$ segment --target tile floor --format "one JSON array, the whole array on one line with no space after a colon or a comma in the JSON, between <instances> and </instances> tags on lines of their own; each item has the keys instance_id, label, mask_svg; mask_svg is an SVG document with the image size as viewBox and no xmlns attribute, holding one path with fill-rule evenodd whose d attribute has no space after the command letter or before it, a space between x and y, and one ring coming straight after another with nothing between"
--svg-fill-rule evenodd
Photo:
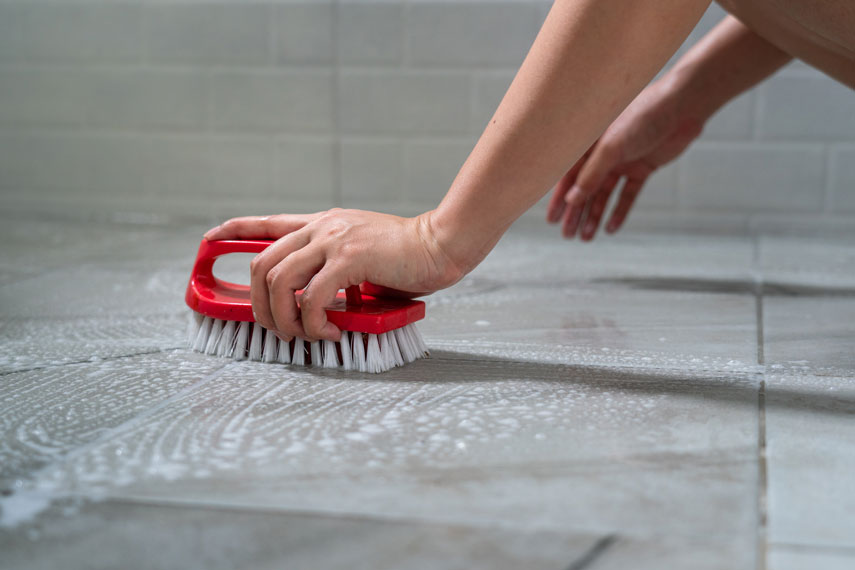
<instances>
[{"instance_id":1,"label":"tile floor","mask_svg":"<svg viewBox=\"0 0 855 570\"><path fill-rule=\"evenodd\" d=\"M183 349L185 318L183 290L202 226L126 225L6 216L0 223L0 568L388 568L660 569L855 568L855 229L826 238L760 235L737 237L632 233L586 245L561 241L552 229L526 222L513 229L484 263L461 284L428 299L428 317L421 325L433 358L377 376L218 360Z\"/></svg>"}]
</instances>

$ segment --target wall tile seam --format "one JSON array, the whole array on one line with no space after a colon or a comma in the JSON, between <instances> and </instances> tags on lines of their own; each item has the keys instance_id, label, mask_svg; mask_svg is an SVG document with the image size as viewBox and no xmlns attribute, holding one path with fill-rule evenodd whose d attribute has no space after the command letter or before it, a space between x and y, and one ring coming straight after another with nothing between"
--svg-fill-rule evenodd
<instances>
[{"instance_id":1,"label":"wall tile seam","mask_svg":"<svg viewBox=\"0 0 855 570\"><path fill-rule=\"evenodd\" d=\"M112 61L69 62L65 61L55 61L37 62L22 60L0 59L0 69L18 70L65 71L114 70L118 71L159 70L178 72L209 71L244 71L248 73L280 70L287 71L315 70L319 72L330 72L336 65L311 62L284 62L272 64L236 63L212 63L190 62L142 61L135 63L124 63ZM366 62L354 63L343 62L337 65L342 69L350 73L378 74L385 72L392 75L396 72L402 75L425 75L432 76L445 73L450 75L479 74L488 77L492 74L515 74L519 68L507 65L494 65L474 64L455 66L451 65L413 66L383 62L370 63Z\"/></svg>"},{"instance_id":2,"label":"wall tile seam","mask_svg":"<svg viewBox=\"0 0 855 570\"><path fill-rule=\"evenodd\" d=\"M275 65L223 64L165 63L154 62L129 65L113 63L54 63L39 64L8 62L0 61L0 71L65 72L105 72L126 73L143 71L147 72L182 73L192 74L197 73L266 73L273 74L278 72L291 73L314 72L318 74L331 74L334 66L314 63L308 64L292 63Z\"/></svg>"},{"instance_id":3,"label":"wall tile seam","mask_svg":"<svg viewBox=\"0 0 855 570\"><path fill-rule=\"evenodd\" d=\"M799 150L808 151L822 151L826 141L806 141L802 140L792 141L751 141L739 140L735 141L705 140L699 140L693 144L687 152L733 150L751 150L774 151L778 150L783 152L787 152Z\"/></svg>"},{"instance_id":4,"label":"wall tile seam","mask_svg":"<svg viewBox=\"0 0 855 570\"><path fill-rule=\"evenodd\" d=\"M828 213L833 209L833 191L831 163L832 154L828 144L823 144L823 166L821 171L823 194L822 205L821 212Z\"/></svg>"},{"instance_id":5,"label":"wall tile seam","mask_svg":"<svg viewBox=\"0 0 855 570\"><path fill-rule=\"evenodd\" d=\"M324 135L310 134L279 134L254 132L246 133L194 133L182 131L115 131L99 129L0 129L0 138L14 139L38 138L76 141L99 140L136 140L145 141L158 140L175 142L223 144L228 142L253 144L269 142L273 145L288 143L317 143L332 142L336 137L331 134Z\"/></svg>"}]
</instances>

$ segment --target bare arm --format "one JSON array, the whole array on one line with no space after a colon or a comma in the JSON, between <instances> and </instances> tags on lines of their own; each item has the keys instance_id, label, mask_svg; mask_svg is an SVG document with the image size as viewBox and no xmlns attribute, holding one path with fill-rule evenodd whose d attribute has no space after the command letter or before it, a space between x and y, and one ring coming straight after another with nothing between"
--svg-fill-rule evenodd
<instances>
[{"instance_id":1,"label":"bare arm","mask_svg":"<svg viewBox=\"0 0 855 570\"><path fill-rule=\"evenodd\" d=\"M733 98L754 86L771 75L791 60L791 56L753 32L733 16L727 16L683 56L669 72L687 107L691 107L693 112L705 120Z\"/></svg>"},{"instance_id":2,"label":"bare arm","mask_svg":"<svg viewBox=\"0 0 855 570\"><path fill-rule=\"evenodd\" d=\"M584 241L594 237L611 193L622 179L621 193L605 230L613 233L621 226L646 180L655 170L673 160L701 133L704 123L732 98L757 84L790 60L788 55L750 30L735 18L727 16L682 58L670 71L643 91L606 131L596 144L568 171L556 187L547 210L547 221L554 223L562 221L562 234L569 239L578 233Z\"/></svg>"},{"instance_id":3,"label":"bare arm","mask_svg":"<svg viewBox=\"0 0 855 570\"><path fill-rule=\"evenodd\" d=\"M252 302L257 321L283 337L338 340L341 332L327 320L324 309L342 287L366 282L407 292L426 293L452 285L483 259L511 223L552 187L568 164L575 162L672 55L711 1L707 0L557 0L512 85L441 205L435 210L411 219L355 210L335 210L311 216L288 215L233 219L205 234L208 239L281 237L253 261L251 273ZM294 291L306 287L298 307Z\"/></svg>"},{"instance_id":4,"label":"bare arm","mask_svg":"<svg viewBox=\"0 0 855 570\"><path fill-rule=\"evenodd\" d=\"M709 0L557 0L517 75L496 112L438 209L431 213L431 224L444 250L468 272L483 259L514 220L538 200L585 151L654 76L684 40L709 4Z\"/></svg>"}]
</instances>

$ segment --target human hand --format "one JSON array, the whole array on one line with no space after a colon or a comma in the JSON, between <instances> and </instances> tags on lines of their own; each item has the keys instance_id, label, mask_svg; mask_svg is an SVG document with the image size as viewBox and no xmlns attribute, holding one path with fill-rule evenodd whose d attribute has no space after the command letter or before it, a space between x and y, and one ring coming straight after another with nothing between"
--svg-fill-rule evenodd
<instances>
[{"instance_id":1,"label":"human hand","mask_svg":"<svg viewBox=\"0 0 855 570\"><path fill-rule=\"evenodd\" d=\"M204 237L209 240L248 239L272 239L277 240L251 262L251 300L256 321L287 341L296 336L309 340L340 340L340 330L327 320L325 309L333 300L340 289L366 282L413 296L423 295L452 285L464 275L446 254L436 237L429 212L411 219L367 211L334 209L309 215L280 215L234 218L207 232ZM299 305L294 292L304 289Z\"/></svg>"},{"instance_id":2,"label":"human hand","mask_svg":"<svg viewBox=\"0 0 855 570\"><path fill-rule=\"evenodd\" d=\"M561 222L563 236L570 239L578 233L583 241L589 241L595 236L610 196L618 184L623 179L620 196L604 229L609 233L617 231L625 221L629 211L647 179L655 170L676 158L701 132L704 120L689 111L690 103L666 78L652 84L642 91L595 143L564 176L555 187L547 209L547 222L553 223Z\"/></svg>"}]
</instances>

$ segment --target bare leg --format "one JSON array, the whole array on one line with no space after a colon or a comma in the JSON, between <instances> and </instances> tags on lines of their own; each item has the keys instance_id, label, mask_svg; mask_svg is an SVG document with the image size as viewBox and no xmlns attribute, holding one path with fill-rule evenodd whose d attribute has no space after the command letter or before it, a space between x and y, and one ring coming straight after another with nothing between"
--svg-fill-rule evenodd
<instances>
[{"instance_id":1,"label":"bare leg","mask_svg":"<svg viewBox=\"0 0 855 570\"><path fill-rule=\"evenodd\" d=\"M718 0L719 4L759 35L786 52L816 67L850 87L855 88L855 4L850 0Z\"/></svg>"}]
</instances>

